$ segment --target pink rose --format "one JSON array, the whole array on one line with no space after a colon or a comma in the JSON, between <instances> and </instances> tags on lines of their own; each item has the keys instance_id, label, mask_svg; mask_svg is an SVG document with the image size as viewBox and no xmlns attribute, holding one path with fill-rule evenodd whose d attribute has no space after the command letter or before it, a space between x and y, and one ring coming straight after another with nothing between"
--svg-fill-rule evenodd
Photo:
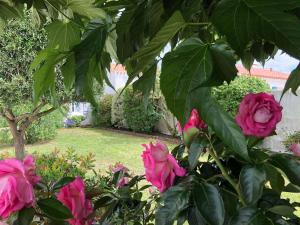
<instances>
[{"instance_id":1,"label":"pink rose","mask_svg":"<svg viewBox=\"0 0 300 225\"><path fill-rule=\"evenodd\" d=\"M129 182L129 178L127 177L124 177L120 178L117 184L118 189L119 188L124 186L128 184Z\"/></svg>"},{"instance_id":2,"label":"pink rose","mask_svg":"<svg viewBox=\"0 0 300 225\"><path fill-rule=\"evenodd\" d=\"M41 178L35 174L35 164L34 160L32 156L26 156L23 162L16 159L6 159L0 161L0 217L4 218L8 218L11 214L20 210L25 207L31 207L35 199L33 187Z\"/></svg>"},{"instance_id":3,"label":"pink rose","mask_svg":"<svg viewBox=\"0 0 300 225\"><path fill-rule=\"evenodd\" d=\"M3 222L0 221L0 225L9 225L7 223Z\"/></svg>"},{"instance_id":4,"label":"pink rose","mask_svg":"<svg viewBox=\"0 0 300 225\"><path fill-rule=\"evenodd\" d=\"M203 120L200 117L197 110L195 109L193 109L191 113L191 115L189 119L185 125L184 128L184 132L187 132L188 129L193 128L202 129L207 128L207 126ZM178 122L177 124L178 128L178 132L181 133L182 131L182 129L180 123Z\"/></svg>"},{"instance_id":5,"label":"pink rose","mask_svg":"<svg viewBox=\"0 0 300 225\"><path fill-rule=\"evenodd\" d=\"M300 157L300 144L298 143L293 143L290 147L290 149L294 154L295 155Z\"/></svg>"},{"instance_id":6,"label":"pink rose","mask_svg":"<svg viewBox=\"0 0 300 225\"><path fill-rule=\"evenodd\" d=\"M255 94L251 93L246 95L240 104L238 113L236 117L236 121L242 129L245 135L255 136L259 138L269 136L276 128L277 123L281 121L282 115L282 108L278 102L275 99L273 95L266 93L261 93Z\"/></svg>"},{"instance_id":7,"label":"pink rose","mask_svg":"<svg viewBox=\"0 0 300 225\"><path fill-rule=\"evenodd\" d=\"M145 149L142 156L144 163L146 179L160 190L160 192L164 192L167 189L173 185L176 175L181 177L186 174L186 170L179 166L175 158L170 154L166 145L159 141L155 144L151 143L147 146L146 144L142 145Z\"/></svg>"},{"instance_id":8,"label":"pink rose","mask_svg":"<svg viewBox=\"0 0 300 225\"><path fill-rule=\"evenodd\" d=\"M74 181L63 187L60 191L57 197L57 199L65 205L71 212L74 218L73 219L69 219L68 222L72 225L88 225L92 224L92 219L88 218L91 213L93 212L92 205L91 201L86 199L85 190L85 185L81 178L77 177Z\"/></svg>"}]
</instances>

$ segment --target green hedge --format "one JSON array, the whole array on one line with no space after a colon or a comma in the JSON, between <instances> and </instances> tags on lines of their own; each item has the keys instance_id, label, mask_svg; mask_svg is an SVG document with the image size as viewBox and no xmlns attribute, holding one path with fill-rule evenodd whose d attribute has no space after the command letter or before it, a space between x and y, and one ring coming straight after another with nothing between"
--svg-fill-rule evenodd
<instances>
[{"instance_id":1,"label":"green hedge","mask_svg":"<svg viewBox=\"0 0 300 225\"><path fill-rule=\"evenodd\" d=\"M129 129L139 132L147 132L149 133L153 131L155 125L158 121L160 118L160 114L156 110L155 104L151 98L145 104L144 99L142 94L138 92L134 92L132 88L127 88L124 92L124 96L123 100L124 104L124 117L127 123Z\"/></svg>"},{"instance_id":2,"label":"green hedge","mask_svg":"<svg viewBox=\"0 0 300 225\"><path fill-rule=\"evenodd\" d=\"M124 97L123 93L121 96L120 93L122 91L118 91L113 97L112 100L111 119L111 123L113 127L118 128L123 128L127 129L129 128L125 119L124 114Z\"/></svg>"},{"instance_id":3,"label":"green hedge","mask_svg":"<svg viewBox=\"0 0 300 225\"><path fill-rule=\"evenodd\" d=\"M112 103L113 95L111 95L107 94L100 98L100 100L97 108L93 108L92 115L92 125L95 126L103 126L108 127L112 125L112 121L111 123L112 117Z\"/></svg>"},{"instance_id":4,"label":"green hedge","mask_svg":"<svg viewBox=\"0 0 300 225\"><path fill-rule=\"evenodd\" d=\"M297 131L292 134L287 136L285 140L283 141L284 147L285 145L286 150L289 150L291 145L294 143L300 143L300 131Z\"/></svg>"},{"instance_id":5,"label":"green hedge","mask_svg":"<svg viewBox=\"0 0 300 225\"><path fill-rule=\"evenodd\" d=\"M269 86L265 81L261 79L256 77L246 76L239 76L228 85L229 84L224 84L218 87L213 89L213 94L224 109L224 110L228 112L233 116L235 116L238 110L239 105L245 95L249 93L270 92L271 92L271 90Z\"/></svg>"}]
</instances>

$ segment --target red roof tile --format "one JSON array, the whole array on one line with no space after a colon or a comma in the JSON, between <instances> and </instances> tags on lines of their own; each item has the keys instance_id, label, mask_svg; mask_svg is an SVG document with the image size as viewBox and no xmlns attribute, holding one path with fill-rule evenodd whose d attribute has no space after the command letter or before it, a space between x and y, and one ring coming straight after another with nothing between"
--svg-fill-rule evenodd
<instances>
[{"instance_id":1,"label":"red roof tile","mask_svg":"<svg viewBox=\"0 0 300 225\"><path fill-rule=\"evenodd\" d=\"M119 64L118 64L111 63L110 68L110 72L113 73L120 73L125 74L127 73L125 67L123 65Z\"/></svg>"},{"instance_id":2,"label":"red roof tile","mask_svg":"<svg viewBox=\"0 0 300 225\"><path fill-rule=\"evenodd\" d=\"M258 77L262 78L266 78L283 80L287 80L289 76L289 74L284 73L276 71L271 70L273 69L268 69L260 68L253 66L250 71L250 72L242 66L241 65L237 65L238 73L242 75L246 75Z\"/></svg>"}]
</instances>

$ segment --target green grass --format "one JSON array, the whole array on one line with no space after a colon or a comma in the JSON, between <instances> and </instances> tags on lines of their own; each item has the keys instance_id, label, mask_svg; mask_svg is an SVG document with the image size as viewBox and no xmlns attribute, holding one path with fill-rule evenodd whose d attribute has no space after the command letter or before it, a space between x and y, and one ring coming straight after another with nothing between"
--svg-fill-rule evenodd
<instances>
[{"instance_id":1,"label":"green grass","mask_svg":"<svg viewBox=\"0 0 300 225\"><path fill-rule=\"evenodd\" d=\"M155 140L152 137L147 135L139 136L106 130L91 128L74 128L70 129L60 129L55 139L48 142L25 146L28 152L47 152L52 151L56 148L62 151L66 150L68 148L72 148L81 154L95 153L96 167L104 171L108 169L108 167L116 162L122 162L130 169L136 173L142 173L143 171L142 160L140 156L143 150L141 144ZM0 151L6 151L4 150L12 151L13 147L0 147ZM169 147L175 146L175 144L168 142Z\"/></svg>"}]
</instances>

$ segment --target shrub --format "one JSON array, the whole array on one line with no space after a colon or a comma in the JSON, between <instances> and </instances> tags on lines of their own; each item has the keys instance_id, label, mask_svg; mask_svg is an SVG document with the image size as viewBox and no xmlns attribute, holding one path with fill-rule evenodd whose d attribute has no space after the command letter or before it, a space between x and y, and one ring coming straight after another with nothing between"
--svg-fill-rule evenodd
<instances>
[{"instance_id":1,"label":"shrub","mask_svg":"<svg viewBox=\"0 0 300 225\"><path fill-rule=\"evenodd\" d=\"M152 132L154 127L156 123L160 118L160 115L156 110L154 103L152 99L149 99L148 102L144 102L144 99L142 93L136 92L134 92L132 88L127 88L124 92L124 96L123 100L124 104L124 117L128 125L129 129L139 132Z\"/></svg>"},{"instance_id":2,"label":"shrub","mask_svg":"<svg viewBox=\"0 0 300 225\"><path fill-rule=\"evenodd\" d=\"M66 126L69 127L78 127L82 124L80 123L85 120L85 116L81 115L72 115L74 116L69 116L65 123Z\"/></svg>"},{"instance_id":3,"label":"shrub","mask_svg":"<svg viewBox=\"0 0 300 225\"><path fill-rule=\"evenodd\" d=\"M41 141L50 140L54 138L56 136L57 132L57 128L58 128L62 127L64 114L60 111L57 110L41 118L33 123L26 131L25 137L27 143L32 144Z\"/></svg>"},{"instance_id":4,"label":"shrub","mask_svg":"<svg viewBox=\"0 0 300 225\"><path fill-rule=\"evenodd\" d=\"M11 144L13 143L13 139L11 134L9 128L5 127L1 128L0 129L0 144L5 145Z\"/></svg>"},{"instance_id":5,"label":"shrub","mask_svg":"<svg viewBox=\"0 0 300 225\"><path fill-rule=\"evenodd\" d=\"M92 122L94 126L111 126L112 124L111 120L112 116L111 117L112 111L112 103L113 95L104 95L100 100L98 107L99 108L93 108L92 117Z\"/></svg>"},{"instance_id":6,"label":"shrub","mask_svg":"<svg viewBox=\"0 0 300 225\"><path fill-rule=\"evenodd\" d=\"M289 151L291 144L296 143L300 143L300 131L297 131L292 134L287 136L285 140L283 142L284 145L287 151L288 149Z\"/></svg>"},{"instance_id":7,"label":"shrub","mask_svg":"<svg viewBox=\"0 0 300 225\"><path fill-rule=\"evenodd\" d=\"M124 117L124 103L123 98L124 100L124 95L120 95L120 91L119 91L113 96L112 100L111 119L111 125L117 128L123 128L127 129L128 127L127 123Z\"/></svg>"},{"instance_id":8,"label":"shrub","mask_svg":"<svg viewBox=\"0 0 300 225\"><path fill-rule=\"evenodd\" d=\"M6 118L0 117L0 128L3 128L8 126L7 121L4 119Z\"/></svg>"},{"instance_id":9,"label":"shrub","mask_svg":"<svg viewBox=\"0 0 300 225\"><path fill-rule=\"evenodd\" d=\"M239 105L244 96L249 93L270 92L271 90L268 84L263 80L259 78L248 76L239 76L228 85L229 84L224 84L218 87L213 89L213 94L224 109L224 110L228 112L233 116L235 116L238 110Z\"/></svg>"},{"instance_id":10,"label":"shrub","mask_svg":"<svg viewBox=\"0 0 300 225\"><path fill-rule=\"evenodd\" d=\"M49 153L33 153L36 160L37 170L42 178L43 182L50 183L54 181L58 180L64 177L74 177L79 176L84 179L87 175L87 173L91 171L94 167L95 157L93 154L83 155L78 155L74 149L70 148L65 151L60 151L57 149Z\"/></svg>"}]
</instances>

